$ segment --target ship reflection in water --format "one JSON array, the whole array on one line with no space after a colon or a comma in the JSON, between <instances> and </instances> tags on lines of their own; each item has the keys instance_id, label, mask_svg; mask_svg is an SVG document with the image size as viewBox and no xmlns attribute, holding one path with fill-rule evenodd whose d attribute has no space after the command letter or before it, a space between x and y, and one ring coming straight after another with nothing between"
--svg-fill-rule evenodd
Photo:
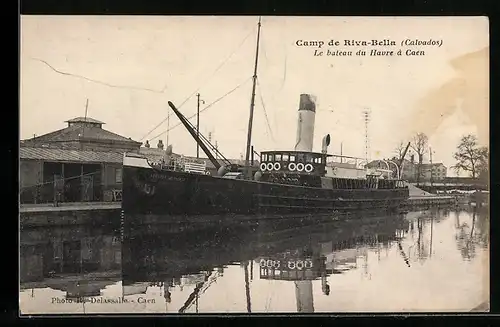
<instances>
[{"instance_id":1,"label":"ship reflection in water","mask_svg":"<svg viewBox=\"0 0 500 327\"><path fill-rule=\"evenodd\" d=\"M489 299L489 265L488 261L489 217L487 209L471 211L453 211L438 209L385 217L352 217L347 221L341 220L312 224L283 221L233 226L185 228L181 232L167 225L145 226L129 231L87 229L80 227L24 230L21 234L21 282L20 309L23 314L50 313L172 313L178 314L232 312L302 312L469 311Z\"/></svg>"}]
</instances>

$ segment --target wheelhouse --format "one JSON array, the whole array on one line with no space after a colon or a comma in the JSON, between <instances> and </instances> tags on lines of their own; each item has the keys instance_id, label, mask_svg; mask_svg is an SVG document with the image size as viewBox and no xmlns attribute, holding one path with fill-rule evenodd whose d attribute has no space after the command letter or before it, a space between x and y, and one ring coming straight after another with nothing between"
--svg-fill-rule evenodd
<instances>
[{"instance_id":1,"label":"wheelhouse","mask_svg":"<svg viewBox=\"0 0 500 327\"><path fill-rule=\"evenodd\" d=\"M327 155L322 153L291 151L265 151L267 152L261 152L260 162L261 160L260 169L263 173L290 173L299 174L322 175L325 173L326 160Z\"/></svg>"}]
</instances>

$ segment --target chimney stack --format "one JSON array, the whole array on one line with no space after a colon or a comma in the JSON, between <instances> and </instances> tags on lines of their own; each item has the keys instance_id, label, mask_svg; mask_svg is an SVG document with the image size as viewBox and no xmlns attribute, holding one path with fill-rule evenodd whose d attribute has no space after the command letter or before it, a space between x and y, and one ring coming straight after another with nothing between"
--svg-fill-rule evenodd
<instances>
[{"instance_id":1,"label":"chimney stack","mask_svg":"<svg viewBox=\"0 0 500 327\"><path fill-rule=\"evenodd\" d=\"M322 153L325 154L327 153L327 149L330 143L330 134L328 134L324 136L322 142Z\"/></svg>"},{"instance_id":2,"label":"chimney stack","mask_svg":"<svg viewBox=\"0 0 500 327\"><path fill-rule=\"evenodd\" d=\"M300 96L298 121L297 130L297 136L295 148L295 151L299 151L312 152L313 145L315 118L316 105L315 100L311 95L307 94L301 94Z\"/></svg>"},{"instance_id":3,"label":"chimney stack","mask_svg":"<svg viewBox=\"0 0 500 327\"><path fill-rule=\"evenodd\" d=\"M159 140L157 146L158 149L163 149L164 147L162 140Z\"/></svg>"},{"instance_id":4,"label":"chimney stack","mask_svg":"<svg viewBox=\"0 0 500 327\"><path fill-rule=\"evenodd\" d=\"M166 149L166 154L168 155L172 155L173 151L173 149L172 144L169 144Z\"/></svg>"}]
</instances>

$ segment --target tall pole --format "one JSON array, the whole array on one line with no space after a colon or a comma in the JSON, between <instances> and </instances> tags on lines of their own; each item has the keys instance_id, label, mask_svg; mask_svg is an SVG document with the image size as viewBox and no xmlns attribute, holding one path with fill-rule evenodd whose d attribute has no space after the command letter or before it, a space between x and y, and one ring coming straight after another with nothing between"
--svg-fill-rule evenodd
<instances>
[{"instance_id":1,"label":"tall pole","mask_svg":"<svg viewBox=\"0 0 500 327\"><path fill-rule=\"evenodd\" d=\"M246 167L246 175L247 179L251 179L250 172L251 172L249 164L251 145L252 129L253 119L255 100L255 95L257 75L258 60L259 48L260 35L261 21L261 17L259 17L258 26L257 40L256 49L255 63L254 67L253 82L251 98L250 110L248 127L248 131L246 149L245 165Z\"/></svg>"},{"instance_id":2,"label":"tall pole","mask_svg":"<svg viewBox=\"0 0 500 327\"><path fill-rule=\"evenodd\" d=\"M432 249L433 233L433 227L434 215L431 215L431 219L430 234L430 244L429 257L432 257Z\"/></svg>"},{"instance_id":3,"label":"tall pole","mask_svg":"<svg viewBox=\"0 0 500 327\"><path fill-rule=\"evenodd\" d=\"M250 280L253 280L253 260L251 260L250 263Z\"/></svg>"},{"instance_id":4,"label":"tall pole","mask_svg":"<svg viewBox=\"0 0 500 327\"><path fill-rule=\"evenodd\" d=\"M83 142L84 137L85 133L85 126L87 122L88 105L89 101L87 97L86 102L85 111L85 115L84 120L85 122L82 129L82 139L80 145L82 150L84 149Z\"/></svg>"},{"instance_id":5,"label":"tall pole","mask_svg":"<svg viewBox=\"0 0 500 327\"><path fill-rule=\"evenodd\" d=\"M433 171L432 154L432 149L433 148L429 147L430 158L430 162L431 168L430 166L431 172L430 180L431 186L432 188L433 184Z\"/></svg>"},{"instance_id":6,"label":"tall pole","mask_svg":"<svg viewBox=\"0 0 500 327\"><path fill-rule=\"evenodd\" d=\"M342 158L343 152L343 143L342 141L340 147L340 152L341 158L340 159L342 164L343 160L343 156Z\"/></svg>"},{"instance_id":7,"label":"tall pole","mask_svg":"<svg viewBox=\"0 0 500 327\"><path fill-rule=\"evenodd\" d=\"M363 111L363 114L365 126L365 159L368 164L368 162L369 154L368 156L369 148L369 142L368 129L368 125L370 118L370 112L367 108L367 110Z\"/></svg>"},{"instance_id":8,"label":"tall pole","mask_svg":"<svg viewBox=\"0 0 500 327\"><path fill-rule=\"evenodd\" d=\"M249 273L248 269L249 263L250 262L246 261L243 268L244 268L245 289L245 290L247 306L247 312L250 313L252 312L251 309L250 287L249 284Z\"/></svg>"},{"instance_id":9,"label":"tall pole","mask_svg":"<svg viewBox=\"0 0 500 327\"><path fill-rule=\"evenodd\" d=\"M166 142L165 146L168 147L169 143L169 137L170 121L170 111L168 111L167 116L167 125L166 138Z\"/></svg>"},{"instance_id":10,"label":"tall pole","mask_svg":"<svg viewBox=\"0 0 500 327\"><path fill-rule=\"evenodd\" d=\"M200 100L200 93L197 93L197 127L197 135L199 139L199 120L200 106L200 102L205 103L203 100ZM199 158L199 145L197 142L197 158Z\"/></svg>"},{"instance_id":11,"label":"tall pole","mask_svg":"<svg viewBox=\"0 0 500 327\"><path fill-rule=\"evenodd\" d=\"M86 100L85 115L85 122L87 118L88 106L88 97Z\"/></svg>"}]
</instances>

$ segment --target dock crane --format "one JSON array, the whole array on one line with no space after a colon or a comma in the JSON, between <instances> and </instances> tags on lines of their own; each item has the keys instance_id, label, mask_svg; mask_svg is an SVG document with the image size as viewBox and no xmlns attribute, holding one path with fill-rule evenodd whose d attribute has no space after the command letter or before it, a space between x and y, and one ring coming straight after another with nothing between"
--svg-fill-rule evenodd
<instances>
[{"instance_id":1,"label":"dock crane","mask_svg":"<svg viewBox=\"0 0 500 327\"><path fill-rule=\"evenodd\" d=\"M408 150L410 146L411 142L408 142L408 143L405 149L402 154L401 158L399 160L398 165L400 173L400 175L402 174L402 167L404 160L405 157ZM402 176L401 176L397 176L401 179Z\"/></svg>"},{"instance_id":2,"label":"dock crane","mask_svg":"<svg viewBox=\"0 0 500 327\"><path fill-rule=\"evenodd\" d=\"M411 142L408 142L408 143L404 151L403 152L398 164L399 164L400 168L403 162L407 152L410 146Z\"/></svg>"},{"instance_id":3,"label":"dock crane","mask_svg":"<svg viewBox=\"0 0 500 327\"><path fill-rule=\"evenodd\" d=\"M217 170L218 174L222 176L227 172L243 172L244 166L238 164L234 164L229 161L207 138L197 131L196 127L179 111L171 101L167 103L174 112L181 122L197 143ZM223 165L218 161L212 153L211 150L215 152L221 159L223 163Z\"/></svg>"}]
</instances>

